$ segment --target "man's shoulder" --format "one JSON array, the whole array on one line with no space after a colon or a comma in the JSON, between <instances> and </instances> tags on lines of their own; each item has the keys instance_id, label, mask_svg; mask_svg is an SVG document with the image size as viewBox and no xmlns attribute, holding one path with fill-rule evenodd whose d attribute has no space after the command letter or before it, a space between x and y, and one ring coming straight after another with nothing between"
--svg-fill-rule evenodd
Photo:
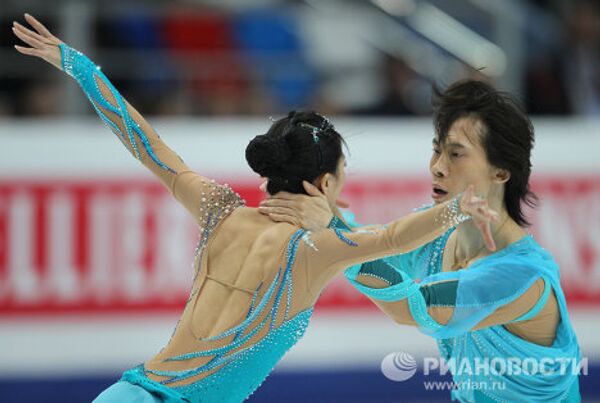
<instances>
[{"instance_id":1,"label":"man's shoulder","mask_svg":"<svg viewBox=\"0 0 600 403\"><path fill-rule=\"evenodd\" d=\"M526 267L537 272L544 272L547 274L558 273L558 265L551 253L546 250L536 241L532 235L528 234L519 240L511 244L504 249L497 252L493 259L488 262L494 265L509 265L524 268Z\"/></svg>"}]
</instances>

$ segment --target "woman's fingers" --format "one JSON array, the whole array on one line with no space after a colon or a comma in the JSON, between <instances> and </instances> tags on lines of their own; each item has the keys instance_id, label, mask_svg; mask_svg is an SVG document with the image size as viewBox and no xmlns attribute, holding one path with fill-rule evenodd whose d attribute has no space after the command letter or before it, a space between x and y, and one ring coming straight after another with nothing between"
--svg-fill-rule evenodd
<instances>
[{"instance_id":1,"label":"woman's fingers","mask_svg":"<svg viewBox=\"0 0 600 403\"><path fill-rule=\"evenodd\" d=\"M478 205L476 205L476 212L482 216L487 219L491 219L491 216L490 211L487 205L487 203L478 203Z\"/></svg>"},{"instance_id":2,"label":"woman's fingers","mask_svg":"<svg viewBox=\"0 0 600 403\"><path fill-rule=\"evenodd\" d=\"M473 208L472 216L482 235L486 248L491 251L495 251L496 247L491 227L491 222L497 221L498 217L496 212L489 208L485 200L480 199L471 203L471 207Z\"/></svg>"},{"instance_id":3,"label":"woman's fingers","mask_svg":"<svg viewBox=\"0 0 600 403\"><path fill-rule=\"evenodd\" d=\"M480 229L482 233L484 242L488 250L492 251L492 252L496 250L495 242L493 238L493 235L491 230L491 226L489 222L484 222L482 223L481 224Z\"/></svg>"},{"instance_id":4,"label":"woman's fingers","mask_svg":"<svg viewBox=\"0 0 600 403\"><path fill-rule=\"evenodd\" d=\"M482 219L486 221L492 222L496 222L498 221L498 217L497 213L486 206L482 206L484 207L479 207L477 210L477 217L476 218Z\"/></svg>"},{"instance_id":5,"label":"woman's fingers","mask_svg":"<svg viewBox=\"0 0 600 403\"><path fill-rule=\"evenodd\" d=\"M482 200L477 208L478 213L482 215L487 220L497 222L499 217L497 212L490 208L487 202L488 201Z\"/></svg>"},{"instance_id":6,"label":"woman's fingers","mask_svg":"<svg viewBox=\"0 0 600 403\"><path fill-rule=\"evenodd\" d=\"M40 22L34 17L29 14L26 13L25 16L26 21L41 35L47 38L54 38L53 36L47 28Z\"/></svg>"},{"instance_id":7,"label":"woman's fingers","mask_svg":"<svg viewBox=\"0 0 600 403\"><path fill-rule=\"evenodd\" d=\"M499 218L498 213L489 207L487 200L483 197L475 195L475 189L473 185L469 185L464 192L460 203L465 207L464 211L471 216L482 235L486 248L491 251L495 251L496 247L491 227L491 222L497 222Z\"/></svg>"},{"instance_id":8,"label":"woman's fingers","mask_svg":"<svg viewBox=\"0 0 600 403\"><path fill-rule=\"evenodd\" d=\"M475 196L474 191L474 187L473 185L469 185L466 189L463 194L464 195L464 199L470 202L471 201L472 201Z\"/></svg>"},{"instance_id":9,"label":"woman's fingers","mask_svg":"<svg viewBox=\"0 0 600 403\"><path fill-rule=\"evenodd\" d=\"M346 209L350 207L350 203L345 200L341 199L337 199L336 202L336 206L342 208L346 208Z\"/></svg>"},{"instance_id":10,"label":"woman's fingers","mask_svg":"<svg viewBox=\"0 0 600 403\"><path fill-rule=\"evenodd\" d=\"M497 221L499 217L496 211L490 208L488 203L486 199L473 195L473 190L471 186L465 191L464 198L464 202L465 210L469 215L479 217L491 221Z\"/></svg>"},{"instance_id":11,"label":"woman's fingers","mask_svg":"<svg viewBox=\"0 0 600 403\"><path fill-rule=\"evenodd\" d=\"M58 68L62 70L61 61L61 52L58 46L60 42L58 39L50 35L48 37L44 36L46 31L38 27L41 34L30 29L14 21L12 29L15 36L29 46L15 46L16 50L23 54L39 57ZM35 20L34 18L31 22Z\"/></svg>"},{"instance_id":12,"label":"woman's fingers","mask_svg":"<svg viewBox=\"0 0 600 403\"><path fill-rule=\"evenodd\" d=\"M13 25L18 31L22 32L28 36L39 41L39 42L44 44L48 44L48 39L24 26L21 24L15 21Z\"/></svg>"},{"instance_id":13,"label":"woman's fingers","mask_svg":"<svg viewBox=\"0 0 600 403\"><path fill-rule=\"evenodd\" d=\"M42 56L38 50L37 49L29 48L17 45L14 46L16 50L23 54L33 56L40 57Z\"/></svg>"},{"instance_id":14,"label":"woman's fingers","mask_svg":"<svg viewBox=\"0 0 600 403\"><path fill-rule=\"evenodd\" d=\"M40 49L46 48L50 45L47 39L25 27L17 22L14 22L13 27L13 31L20 39L24 41L30 45Z\"/></svg>"},{"instance_id":15,"label":"woman's fingers","mask_svg":"<svg viewBox=\"0 0 600 403\"><path fill-rule=\"evenodd\" d=\"M476 219L475 224L480 232L486 248L491 251L495 251L496 247L494 237L493 239L493 234L490 221L483 219Z\"/></svg>"},{"instance_id":16,"label":"woman's fingers","mask_svg":"<svg viewBox=\"0 0 600 403\"><path fill-rule=\"evenodd\" d=\"M497 213L489 208L486 203L477 207L473 218L482 235L486 248L491 251L495 251L496 247L491 227L491 221L497 221Z\"/></svg>"},{"instance_id":17,"label":"woman's fingers","mask_svg":"<svg viewBox=\"0 0 600 403\"><path fill-rule=\"evenodd\" d=\"M24 32L20 29L15 27L13 27L13 31L16 36L24 42L36 49L41 49L45 48L43 43Z\"/></svg>"},{"instance_id":18,"label":"woman's fingers","mask_svg":"<svg viewBox=\"0 0 600 403\"><path fill-rule=\"evenodd\" d=\"M492 222L497 222L499 218L498 214L493 210L488 208L487 210L486 208L486 217Z\"/></svg>"}]
</instances>

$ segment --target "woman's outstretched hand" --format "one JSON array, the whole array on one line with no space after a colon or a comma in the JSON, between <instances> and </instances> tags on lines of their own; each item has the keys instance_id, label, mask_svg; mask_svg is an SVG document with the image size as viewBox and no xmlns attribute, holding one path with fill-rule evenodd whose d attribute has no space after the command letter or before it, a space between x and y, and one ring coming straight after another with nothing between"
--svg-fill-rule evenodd
<instances>
[{"instance_id":1,"label":"woman's outstretched hand","mask_svg":"<svg viewBox=\"0 0 600 403\"><path fill-rule=\"evenodd\" d=\"M30 47L15 45L15 49L21 53L26 55L38 57L44 60L62 70L61 59L61 53L58 45L62 43L59 39L54 36L46 27L31 15L25 13L25 19L29 25L34 29L32 30L17 22L13 22L13 32L17 37L30 46Z\"/></svg>"},{"instance_id":2,"label":"woman's outstretched hand","mask_svg":"<svg viewBox=\"0 0 600 403\"><path fill-rule=\"evenodd\" d=\"M474 186L470 185L464 192L460 200L460 208L463 213L470 215L482 235L486 248L491 251L495 251L496 247L491 228L491 223L498 221L499 216L497 212L490 208L486 199L475 195Z\"/></svg>"}]
</instances>

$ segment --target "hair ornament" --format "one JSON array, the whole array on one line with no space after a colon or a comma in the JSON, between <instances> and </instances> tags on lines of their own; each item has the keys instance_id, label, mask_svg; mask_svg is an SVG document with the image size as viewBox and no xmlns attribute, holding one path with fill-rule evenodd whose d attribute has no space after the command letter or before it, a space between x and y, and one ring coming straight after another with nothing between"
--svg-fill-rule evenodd
<instances>
[{"instance_id":1,"label":"hair ornament","mask_svg":"<svg viewBox=\"0 0 600 403\"><path fill-rule=\"evenodd\" d=\"M314 126L310 124L303 122L299 123L299 126L309 129L313 138L314 143L318 143L321 136L327 136L329 130L333 129L334 127L329 120L325 117L321 115L317 114L322 120L322 123L318 126Z\"/></svg>"},{"instance_id":2,"label":"hair ornament","mask_svg":"<svg viewBox=\"0 0 600 403\"><path fill-rule=\"evenodd\" d=\"M318 116L322 118L322 122L320 126L321 131L326 132L331 129L335 129L333 125L328 118L324 116L317 113L317 117Z\"/></svg>"}]
</instances>

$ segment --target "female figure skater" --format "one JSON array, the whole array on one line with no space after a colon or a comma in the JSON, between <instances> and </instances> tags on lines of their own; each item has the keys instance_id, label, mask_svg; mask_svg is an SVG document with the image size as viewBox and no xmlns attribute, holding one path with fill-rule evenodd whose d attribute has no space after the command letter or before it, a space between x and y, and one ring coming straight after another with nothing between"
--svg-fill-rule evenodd
<instances>
[{"instance_id":1,"label":"female figure skater","mask_svg":"<svg viewBox=\"0 0 600 403\"><path fill-rule=\"evenodd\" d=\"M191 214L199 226L201 237L194 263L196 271L188 301L169 343L154 357L123 374L121 380L100 394L95 402L159 401L176 402L232 402L244 400L259 386L288 349L303 335L320 292L335 275L348 266L402 251L407 252L442 235L449 228L471 217L477 222L487 240L492 239L488 223L497 217L484 200L474 197L472 189L459 196L426 211L413 214L376 230L345 234L337 230L324 230L314 234L287 223L275 223L255 209L245 207L240 197L227 186L220 185L191 171L183 161L165 145L144 118L123 98L97 66L84 55L61 42L33 17L25 15L34 31L14 22L13 33L31 47L15 46L20 53L41 58L67 73L77 81L99 115L132 154L157 176ZM275 122L266 134L255 137L246 148L246 157L253 170L268 178L268 191L274 193L282 189L293 192L302 192L302 180L310 181L321 189L333 207L344 182L343 140L328 120L314 113L293 113Z\"/></svg>"}]
</instances>

